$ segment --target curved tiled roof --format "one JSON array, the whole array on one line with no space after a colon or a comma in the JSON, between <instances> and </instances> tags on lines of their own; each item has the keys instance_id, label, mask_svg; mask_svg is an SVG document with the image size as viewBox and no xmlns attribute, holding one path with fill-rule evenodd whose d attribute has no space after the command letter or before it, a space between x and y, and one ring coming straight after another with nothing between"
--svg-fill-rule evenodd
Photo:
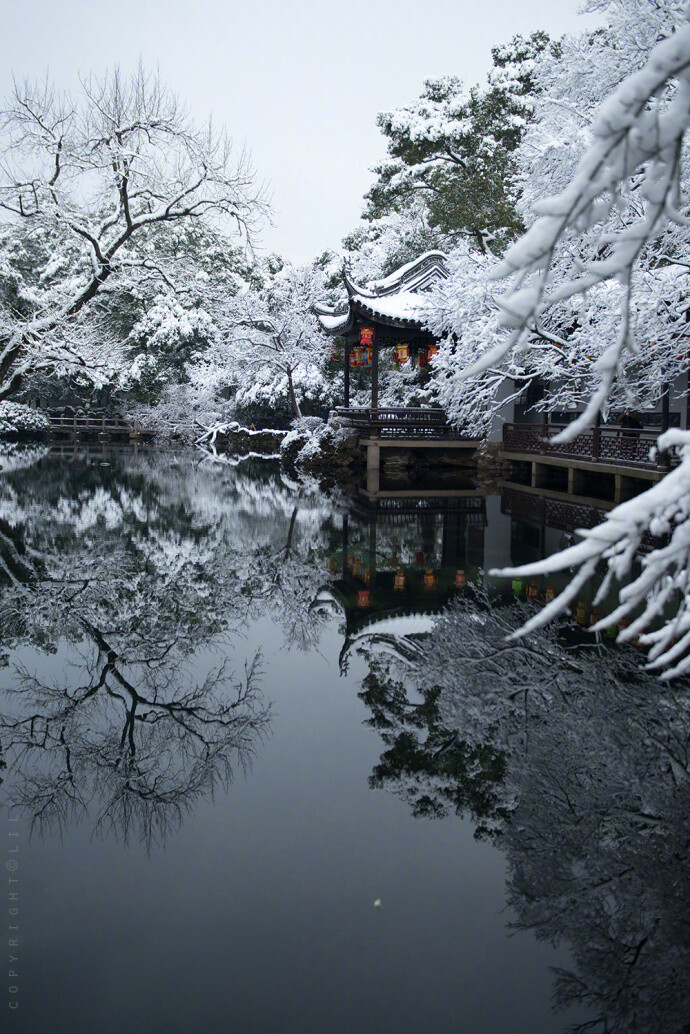
<instances>
[{"instance_id":1,"label":"curved tiled roof","mask_svg":"<svg viewBox=\"0 0 690 1034\"><path fill-rule=\"evenodd\" d=\"M367 286L359 285L344 271L344 279L348 294L348 303L334 307L318 304L314 310L327 334L333 335L345 333L353 328L357 316L393 327L422 330L427 300L425 296L439 281L447 279L449 275L446 257L441 251L430 251L401 267L392 274Z\"/></svg>"}]
</instances>

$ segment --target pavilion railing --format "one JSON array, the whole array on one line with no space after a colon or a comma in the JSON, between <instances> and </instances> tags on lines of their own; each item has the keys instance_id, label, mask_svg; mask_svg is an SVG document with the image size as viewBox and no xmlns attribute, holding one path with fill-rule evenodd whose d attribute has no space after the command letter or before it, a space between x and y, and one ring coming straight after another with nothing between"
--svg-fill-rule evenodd
<instances>
[{"instance_id":1,"label":"pavilion railing","mask_svg":"<svg viewBox=\"0 0 690 1034\"><path fill-rule=\"evenodd\" d=\"M460 432L448 422L444 412L438 409L409 408L339 408L334 411L343 424L368 432L379 437L439 439L465 439L469 437Z\"/></svg>"},{"instance_id":2,"label":"pavilion railing","mask_svg":"<svg viewBox=\"0 0 690 1034\"><path fill-rule=\"evenodd\" d=\"M651 450L656 447L658 433L629 428L611 427L595 427L577 436L569 443L554 443L552 439L568 425L562 424L537 424L509 423L503 427L503 447L506 452L523 453L568 459L577 459L614 465L618 464L649 469L675 465L678 461L674 454L652 458Z\"/></svg>"}]
</instances>

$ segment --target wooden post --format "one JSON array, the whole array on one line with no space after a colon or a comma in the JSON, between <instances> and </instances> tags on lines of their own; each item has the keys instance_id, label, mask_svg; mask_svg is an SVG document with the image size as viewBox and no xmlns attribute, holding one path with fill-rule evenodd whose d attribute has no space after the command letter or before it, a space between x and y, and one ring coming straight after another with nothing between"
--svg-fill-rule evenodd
<instances>
[{"instance_id":1,"label":"wooden post","mask_svg":"<svg viewBox=\"0 0 690 1034\"><path fill-rule=\"evenodd\" d=\"M592 436L592 455L595 460L598 460L600 455L601 426L601 416L599 412L597 414Z\"/></svg>"},{"instance_id":2,"label":"wooden post","mask_svg":"<svg viewBox=\"0 0 690 1034\"><path fill-rule=\"evenodd\" d=\"M670 419L669 409L670 401L670 384L665 382L662 386L661 409L661 426L660 428L661 434L668 430ZM665 469L669 469L669 455L667 450L658 452L658 466Z\"/></svg>"},{"instance_id":3,"label":"wooden post","mask_svg":"<svg viewBox=\"0 0 690 1034\"><path fill-rule=\"evenodd\" d=\"M348 339L346 337L343 351L344 353L344 407L349 409L350 401L350 344Z\"/></svg>"},{"instance_id":4,"label":"wooden post","mask_svg":"<svg viewBox=\"0 0 690 1034\"><path fill-rule=\"evenodd\" d=\"M372 347L372 377L371 400L371 406L375 411L378 407L378 346L376 341L374 341Z\"/></svg>"}]
</instances>

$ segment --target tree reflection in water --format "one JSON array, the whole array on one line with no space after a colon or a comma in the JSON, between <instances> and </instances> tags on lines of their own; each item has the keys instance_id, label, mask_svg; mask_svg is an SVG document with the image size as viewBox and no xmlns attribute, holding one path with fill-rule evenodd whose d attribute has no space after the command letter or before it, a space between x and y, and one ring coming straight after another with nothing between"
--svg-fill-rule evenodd
<instances>
[{"instance_id":1,"label":"tree reflection in water","mask_svg":"<svg viewBox=\"0 0 690 1034\"><path fill-rule=\"evenodd\" d=\"M539 938L569 944L576 964L573 972L556 971L554 996L557 1006L586 1004L593 1018L577 1030L668 1032L690 1030L690 938L690 686L676 682L669 686L640 670L638 653L579 641L571 627L552 628L508 644L504 636L525 621L526 604L491 607L485 594L473 593L451 605L419 650L401 649L396 657L372 657L362 696L387 747L370 781L407 799L416 815L442 816L452 809L471 812L480 834L491 836L507 857L510 866L509 897L516 928L533 930Z\"/></svg>"},{"instance_id":2,"label":"tree reflection in water","mask_svg":"<svg viewBox=\"0 0 690 1034\"><path fill-rule=\"evenodd\" d=\"M96 832L141 838L148 846L163 842L201 798L230 782L235 771L245 769L270 725L270 709L261 697L259 656L236 663L243 674L233 675L228 658L243 628L268 611L278 616L290 645L306 648L316 644L322 619L309 615L309 604L323 575L314 559L314 537L300 534L300 517L314 525L315 498L298 496L274 474L261 478L200 466L198 459L161 456L94 461L87 455L68 462L47 455L26 474L16 456L0 481L0 621L5 659L11 650L28 646L41 655L59 654L64 671L50 681L29 667L17 667L8 705L0 716L0 733L12 776L6 788L6 803L26 809L36 829L63 833L69 823L88 814Z\"/></svg>"}]
</instances>

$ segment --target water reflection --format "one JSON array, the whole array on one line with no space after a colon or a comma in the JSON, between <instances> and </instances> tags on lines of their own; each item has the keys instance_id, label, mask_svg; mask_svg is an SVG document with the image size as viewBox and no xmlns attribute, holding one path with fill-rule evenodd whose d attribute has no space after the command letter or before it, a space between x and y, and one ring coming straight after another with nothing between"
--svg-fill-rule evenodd
<instances>
[{"instance_id":1,"label":"water reflection","mask_svg":"<svg viewBox=\"0 0 690 1034\"><path fill-rule=\"evenodd\" d=\"M439 817L451 811L471 813L479 835L491 836L506 854L510 867L509 898L517 928L534 930L541 939L570 944L577 967L555 973L554 995L557 1006L587 1005L593 1018L577 1030L686 1031L690 1013L687 974L690 970L690 878L686 867L690 840L690 687L676 684L671 690L639 669L636 652L583 643L575 625L543 630L517 642L506 642L506 635L524 621L530 604L492 605L486 593L472 591L453 603L416 648L382 654L372 642L371 668L361 695L386 746L371 779L371 787L388 789L408 802L415 815Z\"/></svg>"},{"instance_id":2,"label":"water reflection","mask_svg":"<svg viewBox=\"0 0 690 1034\"><path fill-rule=\"evenodd\" d=\"M97 832L162 844L196 805L247 767L270 727L270 705L262 697L260 660L245 651L244 632L268 614L287 648L313 654L332 616L340 622L340 670L357 654L367 662L359 696L382 746L369 786L397 795L420 819L471 815L477 835L498 845L510 865L508 896L516 927L571 947L575 967L554 974L557 1004L585 1003L592 1031L683 1031L690 1020L687 861L690 843L690 688L677 682L670 689L640 670L638 653L590 640L575 621L565 621L514 643L505 638L538 603L486 582L483 570L524 550L557 550L571 518L542 504L521 515L516 494L503 496L472 489L332 503L317 492L284 482L275 465L234 468L187 456L79 451L76 457L13 454L0 477L0 659L13 657L13 689L0 717L6 802L24 807L39 830L66 832L72 821L87 819Z\"/></svg>"}]
</instances>

